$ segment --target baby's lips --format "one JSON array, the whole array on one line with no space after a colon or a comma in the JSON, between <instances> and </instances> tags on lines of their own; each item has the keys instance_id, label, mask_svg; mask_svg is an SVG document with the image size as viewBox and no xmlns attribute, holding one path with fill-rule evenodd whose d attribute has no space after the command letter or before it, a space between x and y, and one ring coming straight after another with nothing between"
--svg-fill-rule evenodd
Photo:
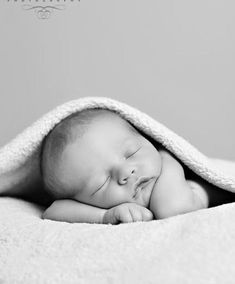
<instances>
[{"instance_id":1,"label":"baby's lips","mask_svg":"<svg viewBox=\"0 0 235 284\"><path fill-rule=\"evenodd\" d=\"M134 197L138 197L138 193L140 193L142 189L143 189L152 181L153 177L149 178L143 177L139 179L138 179L135 185L135 192L133 196Z\"/></svg>"}]
</instances>

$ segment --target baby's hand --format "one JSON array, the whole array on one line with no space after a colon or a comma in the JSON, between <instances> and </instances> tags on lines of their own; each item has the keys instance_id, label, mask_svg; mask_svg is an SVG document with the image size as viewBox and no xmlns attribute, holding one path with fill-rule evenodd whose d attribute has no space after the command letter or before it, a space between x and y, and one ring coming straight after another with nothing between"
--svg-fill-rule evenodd
<instances>
[{"instance_id":1,"label":"baby's hand","mask_svg":"<svg viewBox=\"0 0 235 284\"><path fill-rule=\"evenodd\" d=\"M124 203L119 205L118 205L107 210L105 214L104 213L103 223L106 224L110 223L111 224L127 223L131 222L144 221L149 221L153 219L153 215L151 211L148 209L144 207L134 203Z\"/></svg>"}]
</instances>

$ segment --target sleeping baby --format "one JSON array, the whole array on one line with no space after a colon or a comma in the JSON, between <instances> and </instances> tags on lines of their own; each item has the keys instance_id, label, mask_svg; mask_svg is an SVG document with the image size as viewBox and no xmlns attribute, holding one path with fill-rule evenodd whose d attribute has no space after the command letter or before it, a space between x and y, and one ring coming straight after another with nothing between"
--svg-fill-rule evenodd
<instances>
[{"instance_id":1,"label":"sleeping baby","mask_svg":"<svg viewBox=\"0 0 235 284\"><path fill-rule=\"evenodd\" d=\"M104 109L87 109L72 115L62 121L48 134L43 143L41 158L41 172L45 188L55 201L51 204L43 214L43 218L60 221L71 222L79 222L111 224L116 224L165 218L234 201L235 201L234 193L222 190L204 180L179 162L177 158L162 146L151 139L115 112Z\"/></svg>"}]
</instances>

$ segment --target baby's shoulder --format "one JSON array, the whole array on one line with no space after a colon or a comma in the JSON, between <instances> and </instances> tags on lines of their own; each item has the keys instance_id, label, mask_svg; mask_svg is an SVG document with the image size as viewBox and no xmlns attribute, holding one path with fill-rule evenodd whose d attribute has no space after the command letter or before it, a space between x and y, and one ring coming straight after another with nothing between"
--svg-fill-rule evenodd
<instances>
[{"instance_id":1,"label":"baby's shoulder","mask_svg":"<svg viewBox=\"0 0 235 284\"><path fill-rule=\"evenodd\" d=\"M171 153L165 149L161 149L160 148L159 153L162 159L162 171L166 173L168 173L168 172L172 174L174 173L178 175L184 176L184 169L180 161Z\"/></svg>"}]
</instances>

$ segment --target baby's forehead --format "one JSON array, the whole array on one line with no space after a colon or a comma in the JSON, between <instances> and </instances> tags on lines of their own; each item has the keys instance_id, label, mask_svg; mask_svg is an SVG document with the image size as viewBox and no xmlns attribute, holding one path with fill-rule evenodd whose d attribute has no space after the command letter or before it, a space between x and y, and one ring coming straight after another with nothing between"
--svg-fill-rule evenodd
<instances>
[{"instance_id":1,"label":"baby's forehead","mask_svg":"<svg viewBox=\"0 0 235 284\"><path fill-rule=\"evenodd\" d=\"M119 114L109 111L110 112L105 111L105 112L101 111L98 116L94 117L87 126L84 127L82 131L79 124L74 128L73 128L72 132L74 136L74 141L76 141L80 138L79 132L83 133L85 137L92 135L93 138L98 136L99 137L113 137L114 140L124 137L125 138L139 138L142 136L140 132L128 121L124 118L119 115ZM82 138L84 136L82 135L81 135Z\"/></svg>"},{"instance_id":2,"label":"baby's forehead","mask_svg":"<svg viewBox=\"0 0 235 284\"><path fill-rule=\"evenodd\" d=\"M119 124L119 127L122 128L124 129L122 130L128 130L132 132L130 133L136 134L140 134L140 132L133 126L131 122L130 122L120 115L116 113L112 112L105 112L102 118L107 119L112 123L116 124L115 123Z\"/></svg>"}]
</instances>

